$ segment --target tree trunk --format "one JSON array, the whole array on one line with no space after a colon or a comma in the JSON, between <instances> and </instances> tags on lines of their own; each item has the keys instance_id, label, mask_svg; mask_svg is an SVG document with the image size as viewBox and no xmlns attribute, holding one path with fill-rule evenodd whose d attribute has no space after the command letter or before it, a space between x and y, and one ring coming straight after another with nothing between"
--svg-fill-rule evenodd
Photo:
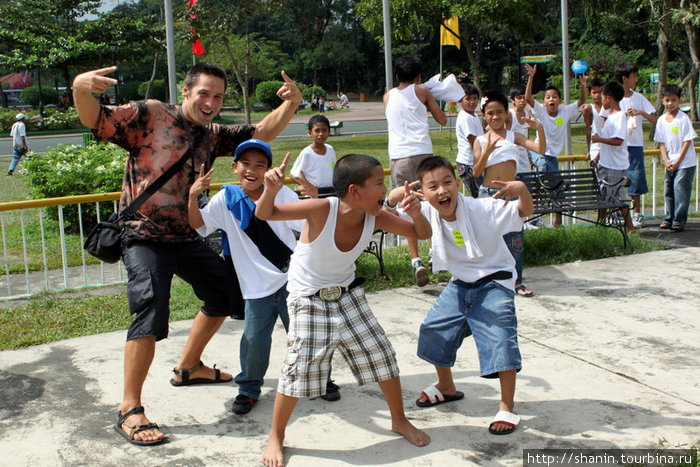
<instances>
[{"instance_id":1,"label":"tree trunk","mask_svg":"<svg viewBox=\"0 0 700 467\"><path fill-rule=\"evenodd\" d=\"M481 94L481 89L479 83L480 69L478 61L478 57L474 53L471 41L469 40L469 26L465 23L463 35L468 39L467 40L461 41L465 48L470 65L472 69L472 81Z\"/></svg>"},{"instance_id":2,"label":"tree trunk","mask_svg":"<svg viewBox=\"0 0 700 467\"><path fill-rule=\"evenodd\" d=\"M671 19L669 7L669 0L663 0L662 5L662 10L659 17L659 29L657 37L658 57L659 75L657 91L657 100L656 104L657 110L657 115L661 115L663 111L662 98L662 89L667 85L668 66L668 55L669 39L668 34L671 24Z\"/></svg>"},{"instance_id":3,"label":"tree trunk","mask_svg":"<svg viewBox=\"0 0 700 467\"><path fill-rule=\"evenodd\" d=\"M147 100L149 97L151 88L153 83L155 79L157 67L157 60L159 55L159 51L156 49L153 60L152 74L151 75L148 82L145 93L144 100Z\"/></svg>"},{"instance_id":4,"label":"tree trunk","mask_svg":"<svg viewBox=\"0 0 700 467\"><path fill-rule=\"evenodd\" d=\"M250 124L250 107L248 87L249 84L247 74L243 71L238 63L228 40L223 40L222 43L226 49L227 53L230 58L235 77L241 89L244 111L246 115L246 123Z\"/></svg>"},{"instance_id":5,"label":"tree trunk","mask_svg":"<svg viewBox=\"0 0 700 467\"><path fill-rule=\"evenodd\" d=\"M244 92L243 96L245 112L245 120L247 125L250 125L252 121L251 116L251 108L250 108L248 92L249 86L249 74L250 52L250 40L249 36L248 21L246 17L246 31L245 35L246 45L246 51L244 69Z\"/></svg>"}]
</instances>

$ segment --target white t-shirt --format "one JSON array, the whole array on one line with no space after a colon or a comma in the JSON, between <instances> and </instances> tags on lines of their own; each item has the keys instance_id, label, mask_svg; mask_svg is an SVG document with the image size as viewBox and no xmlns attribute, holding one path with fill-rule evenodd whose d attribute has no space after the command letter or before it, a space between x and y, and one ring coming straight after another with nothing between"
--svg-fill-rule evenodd
<instances>
[{"instance_id":1,"label":"white t-shirt","mask_svg":"<svg viewBox=\"0 0 700 467\"><path fill-rule=\"evenodd\" d=\"M220 191L212 197L210 201L200 212L204 220L205 224L197 230L200 235L206 236L212 233L217 229L221 229L226 232L233 262L236 270L242 293L244 299L255 299L270 296L282 287L287 281L287 274L281 271L262 255L259 249L240 227L239 222L227 207L224 191ZM291 249L295 249L296 241L293 230L300 231L303 227L304 221L267 221L274 233ZM281 204L299 201L298 195L293 191L285 186L276 195L275 204Z\"/></svg>"},{"instance_id":2,"label":"white t-shirt","mask_svg":"<svg viewBox=\"0 0 700 467\"><path fill-rule=\"evenodd\" d=\"M333 187L333 169L337 159L335 150L331 145L325 144L326 151L326 155L320 155L313 150L311 144L303 149L295 161L290 172L292 176L299 178L302 170L305 176L308 181L320 187Z\"/></svg>"},{"instance_id":3,"label":"white t-shirt","mask_svg":"<svg viewBox=\"0 0 700 467\"><path fill-rule=\"evenodd\" d=\"M517 165L519 158L519 147L514 142L514 132L507 130L505 139L498 140L493 151L489 155L488 159L486 162L485 167L489 167L496 164L509 161L514 161ZM483 154L484 148L488 144L487 135L480 135L475 142L475 144L479 143Z\"/></svg>"},{"instance_id":4,"label":"white t-shirt","mask_svg":"<svg viewBox=\"0 0 700 467\"><path fill-rule=\"evenodd\" d=\"M672 121L668 122L666 119L667 114L662 115L657 121L654 140L665 145L668 156L671 161L676 161L680 155L683 144L687 141L691 141L690 146L678 168L687 168L696 166L697 162L693 141L697 136L690 119L683 111L678 110L676 115Z\"/></svg>"},{"instance_id":5,"label":"white t-shirt","mask_svg":"<svg viewBox=\"0 0 700 467\"><path fill-rule=\"evenodd\" d=\"M326 287L337 286L348 287L355 278L355 261L369 244L374 230L375 217L365 213L363 230L357 244L350 250L346 252L340 251L335 242L335 234L337 222L339 201L337 197L328 197L330 205L327 220L322 230L316 239L309 243L299 242L291 258L288 274L289 280L287 287L289 293L288 302L298 297L309 296Z\"/></svg>"},{"instance_id":6,"label":"white t-shirt","mask_svg":"<svg viewBox=\"0 0 700 467\"><path fill-rule=\"evenodd\" d=\"M431 224L434 236L441 230L447 261L447 269L455 278L471 284L481 278L498 271L511 271L514 276L510 279L496 281L513 291L515 283L515 261L503 238L504 234L522 229L522 220L519 215L517 202L510 202L505 204L503 200L491 198L472 198L459 195L466 204L466 211L474 233L474 240L482 252L482 256L470 260L466 255L462 237L465 233L459 231L459 221L449 222L440 218L440 226ZM421 205L421 210L426 219L436 219L431 212L435 209L425 200ZM433 249L437 242L433 241Z\"/></svg>"},{"instance_id":7,"label":"white t-shirt","mask_svg":"<svg viewBox=\"0 0 700 467\"><path fill-rule=\"evenodd\" d=\"M597 110L595 106L591 104L590 108L592 112L591 135L595 134L599 135L604 123L601 113ZM591 143L589 150L589 156L591 160L600 154L600 143ZM601 112L604 110L601 106Z\"/></svg>"},{"instance_id":8,"label":"white t-shirt","mask_svg":"<svg viewBox=\"0 0 700 467\"><path fill-rule=\"evenodd\" d=\"M534 116L543 124L546 141L546 149L545 154L551 156L556 157L560 155L563 148L565 139L567 126L571 120L578 112L578 103L576 102L560 107L555 117L551 117L543 105L535 100L534 111ZM538 138L534 141L538 143Z\"/></svg>"},{"instance_id":9,"label":"white t-shirt","mask_svg":"<svg viewBox=\"0 0 700 467\"><path fill-rule=\"evenodd\" d=\"M652 115L656 110L646 98L641 94L633 90L631 97L624 97L619 104L620 108L624 113L627 109L632 108L636 109ZM644 117L638 115L634 117L630 117L635 121L629 125L634 125L634 128L628 136L628 146L638 147L644 145L643 138L643 129L642 125Z\"/></svg>"},{"instance_id":10,"label":"white t-shirt","mask_svg":"<svg viewBox=\"0 0 700 467\"><path fill-rule=\"evenodd\" d=\"M512 122L510 130L515 134L519 134L527 138L529 137L529 128L527 124L520 123L517 116L515 109L510 109L511 119ZM531 170L530 162L527 148L518 145L519 157L517 162L516 173L527 172ZM532 109L527 104L525 111L527 116L527 111Z\"/></svg>"},{"instance_id":11,"label":"white t-shirt","mask_svg":"<svg viewBox=\"0 0 700 467\"><path fill-rule=\"evenodd\" d=\"M600 151L599 164L605 168L617 170L626 170L629 166L629 159L627 149L627 117L624 112L620 111L609 115L598 135L602 138L617 138L622 140L622 144L618 146L600 143Z\"/></svg>"},{"instance_id":12,"label":"white t-shirt","mask_svg":"<svg viewBox=\"0 0 700 467\"><path fill-rule=\"evenodd\" d=\"M470 114L464 110L460 110L458 114L455 127L458 150L456 162L473 167L474 159L474 155L472 146L467 138L471 135L477 137L484 134L483 127L478 116Z\"/></svg>"},{"instance_id":13,"label":"white t-shirt","mask_svg":"<svg viewBox=\"0 0 700 467\"><path fill-rule=\"evenodd\" d=\"M17 121L12 125L11 130L11 135L13 139L13 146L24 146L24 142L22 137L26 137L26 127L23 121Z\"/></svg>"},{"instance_id":14,"label":"white t-shirt","mask_svg":"<svg viewBox=\"0 0 700 467\"><path fill-rule=\"evenodd\" d=\"M403 89L394 88L390 90L385 111L388 129L388 151L390 159L392 160L433 153L432 143L429 134L428 113L425 104L419 100L415 93L415 85L412 84Z\"/></svg>"}]
</instances>

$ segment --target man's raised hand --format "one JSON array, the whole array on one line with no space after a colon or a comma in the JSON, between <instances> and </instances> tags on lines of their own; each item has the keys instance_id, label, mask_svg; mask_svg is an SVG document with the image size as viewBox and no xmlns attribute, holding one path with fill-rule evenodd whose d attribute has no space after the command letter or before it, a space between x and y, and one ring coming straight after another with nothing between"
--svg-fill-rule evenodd
<instances>
[{"instance_id":1,"label":"man's raised hand","mask_svg":"<svg viewBox=\"0 0 700 467\"><path fill-rule=\"evenodd\" d=\"M108 74L116 71L118 67L114 66L104 68L83 73L76 76L73 82L73 89L79 91L90 93L96 93L100 94L105 92L109 86L115 85L118 83L117 79L106 76Z\"/></svg>"},{"instance_id":2,"label":"man's raised hand","mask_svg":"<svg viewBox=\"0 0 700 467\"><path fill-rule=\"evenodd\" d=\"M298 88L295 82L283 71L281 73L284 83L277 92L277 96L283 100L287 100L295 102L299 105L302 101L301 93Z\"/></svg>"}]
</instances>

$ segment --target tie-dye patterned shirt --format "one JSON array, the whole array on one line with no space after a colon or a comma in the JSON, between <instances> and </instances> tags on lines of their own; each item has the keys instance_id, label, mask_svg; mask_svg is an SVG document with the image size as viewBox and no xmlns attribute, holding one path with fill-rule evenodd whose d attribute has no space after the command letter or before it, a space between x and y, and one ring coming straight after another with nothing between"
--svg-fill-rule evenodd
<instances>
[{"instance_id":1,"label":"tie-dye patterned shirt","mask_svg":"<svg viewBox=\"0 0 700 467\"><path fill-rule=\"evenodd\" d=\"M209 168L216 157L233 157L237 145L253 136L254 126L243 126L235 127L213 124L206 127L189 123L182 114L179 107L166 104L156 100L134 102L120 106L102 106L98 128L92 131L98 140L111 142L127 150L128 154L126 162L120 202L120 210L126 207L163 173L183 156L189 147L186 125L189 125L194 150L193 155L169 181L141 205L133 219L125 224L136 237L159 241L192 241L199 235L189 226L187 204L190 186L198 175L202 164Z\"/></svg>"}]
</instances>

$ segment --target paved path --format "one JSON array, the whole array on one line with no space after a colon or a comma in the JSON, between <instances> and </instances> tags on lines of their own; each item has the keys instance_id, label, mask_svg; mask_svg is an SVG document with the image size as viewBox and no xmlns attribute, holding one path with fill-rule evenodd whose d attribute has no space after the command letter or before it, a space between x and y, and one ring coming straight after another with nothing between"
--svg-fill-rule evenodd
<instances>
[{"instance_id":1,"label":"paved path","mask_svg":"<svg viewBox=\"0 0 700 467\"><path fill-rule=\"evenodd\" d=\"M458 387L467 394L464 401L421 410L412 403L422 388L436 380L432 367L415 356L418 327L441 287L407 288L369 294L369 302L397 351L408 417L432 437L431 445L417 449L389 431L391 421L377 385L357 386L343 360L335 358L333 376L342 388L340 402L300 401L287 432L289 466L389 465L406 466L521 465L523 448L654 448L662 439L670 446L687 447L700 440L700 339L699 304L700 248L689 247L594 261L526 269L527 284L537 293L533 299L517 298L520 341L525 367L518 377L516 407L523 420L515 434L499 438L488 433L486 427L496 411L499 391L496 381L478 378L476 352L470 338L460 350L454 372ZM237 389L230 384L176 389L167 383L192 322L171 322L170 338L160 343L143 395L149 416L163 427L172 441L156 448L141 448L127 444L112 431L121 394L123 331L68 340L0 353L0 465L257 465L269 427L275 386L286 340L281 326L276 329L270 369L261 399L250 414L238 417L229 411ZM204 360L235 372L242 322L228 321L206 350Z\"/></svg>"}]
</instances>

